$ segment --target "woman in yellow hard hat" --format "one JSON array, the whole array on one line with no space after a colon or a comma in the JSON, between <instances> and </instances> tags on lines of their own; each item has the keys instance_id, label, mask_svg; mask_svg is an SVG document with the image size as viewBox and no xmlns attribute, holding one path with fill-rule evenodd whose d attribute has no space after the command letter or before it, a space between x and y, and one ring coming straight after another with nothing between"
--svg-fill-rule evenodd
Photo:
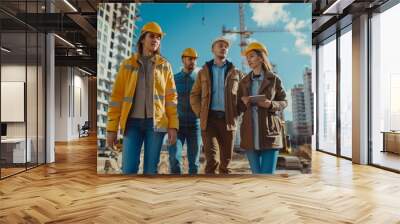
<instances>
[{"instance_id":1,"label":"woman in yellow hard hat","mask_svg":"<svg viewBox=\"0 0 400 224\"><path fill-rule=\"evenodd\" d=\"M252 71L240 81L238 93L238 109L239 113L244 113L240 131L241 137L240 147L246 150L252 173L271 174L275 172L279 150L283 145L283 139L281 134L282 126L281 120L279 115L287 105L286 94L280 78L273 72L272 67L268 59L269 52L264 45L258 42L254 42L249 44L243 54L246 58L249 66Z\"/></svg>"},{"instance_id":2,"label":"woman in yellow hard hat","mask_svg":"<svg viewBox=\"0 0 400 224\"><path fill-rule=\"evenodd\" d=\"M158 24L153 21L144 25L141 31L140 37L137 43L137 52L122 63L118 72L110 99L108 114L107 133L107 145L110 146L114 143L117 137L117 133L119 126L124 136L123 141L123 150L122 169L124 174L136 174L139 168L141 149L144 142L144 157L143 174L156 174L160 157L160 153L165 133L168 133L168 144L175 144L176 140L176 135L179 124L177 112L177 96L173 74L170 63L165 58L160 55L160 45L162 37L165 35Z\"/></svg>"}]
</instances>

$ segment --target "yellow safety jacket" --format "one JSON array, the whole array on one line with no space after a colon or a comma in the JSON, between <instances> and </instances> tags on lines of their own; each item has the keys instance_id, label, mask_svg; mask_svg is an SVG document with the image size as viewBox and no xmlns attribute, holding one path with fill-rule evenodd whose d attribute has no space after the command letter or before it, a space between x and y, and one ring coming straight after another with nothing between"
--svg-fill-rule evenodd
<instances>
[{"instance_id":1,"label":"yellow safety jacket","mask_svg":"<svg viewBox=\"0 0 400 224\"><path fill-rule=\"evenodd\" d=\"M168 128L173 128L178 129L179 125L177 110L177 94L172 69L170 64L166 59L159 55L155 55L152 59L154 63L153 70L153 111L154 131L166 132ZM137 84L139 67L138 59L139 55L137 53L123 61L120 67L114 84L109 103L108 114L107 131L117 132L119 125L123 133L124 133L128 117L131 110L134 106L133 103L136 85Z\"/></svg>"}]
</instances>

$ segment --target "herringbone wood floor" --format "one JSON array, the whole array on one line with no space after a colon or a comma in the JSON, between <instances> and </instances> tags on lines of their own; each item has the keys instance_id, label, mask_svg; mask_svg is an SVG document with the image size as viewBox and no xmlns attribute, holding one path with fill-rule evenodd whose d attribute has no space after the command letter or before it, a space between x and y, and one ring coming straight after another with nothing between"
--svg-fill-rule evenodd
<instances>
[{"instance_id":1,"label":"herringbone wood floor","mask_svg":"<svg viewBox=\"0 0 400 224\"><path fill-rule=\"evenodd\" d=\"M100 176L96 175L96 145L95 138L86 138L80 141L57 145L56 156L56 163L40 167L7 179L0 181L0 223L172 223L321 223L400 223L400 175L367 166L352 165L349 161L336 158L322 153L314 152L313 159L313 173L309 175L279 176L249 176L209 177L164 177Z\"/></svg>"}]
</instances>

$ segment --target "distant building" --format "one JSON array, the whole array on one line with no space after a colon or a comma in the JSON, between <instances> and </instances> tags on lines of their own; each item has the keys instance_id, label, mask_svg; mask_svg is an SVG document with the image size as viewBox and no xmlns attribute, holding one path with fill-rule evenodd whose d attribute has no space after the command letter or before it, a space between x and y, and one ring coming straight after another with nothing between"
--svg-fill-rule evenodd
<instances>
[{"instance_id":1,"label":"distant building","mask_svg":"<svg viewBox=\"0 0 400 224\"><path fill-rule=\"evenodd\" d=\"M314 98L312 90L312 72L310 68L306 68L303 75L304 91L305 110L306 116L306 120L308 132L311 136L314 132L313 128L314 120L314 115L313 117L314 111Z\"/></svg>"},{"instance_id":2,"label":"distant building","mask_svg":"<svg viewBox=\"0 0 400 224\"><path fill-rule=\"evenodd\" d=\"M137 9L137 4L131 3L100 3L98 8L97 23L97 60L98 64L97 71L98 90L97 101L97 124L98 128L97 132L99 145L103 147L105 143L108 103L112 88L119 66L123 59L128 58L132 53L132 48L134 47L135 31L135 16L138 14Z\"/></svg>"},{"instance_id":3,"label":"distant building","mask_svg":"<svg viewBox=\"0 0 400 224\"><path fill-rule=\"evenodd\" d=\"M304 86L303 84L299 84L294 86L291 90L292 103L293 123L294 135L309 135L308 128L307 129L306 111L305 107L304 90Z\"/></svg>"},{"instance_id":4,"label":"distant building","mask_svg":"<svg viewBox=\"0 0 400 224\"><path fill-rule=\"evenodd\" d=\"M312 82L311 69L306 68L303 75L303 84L298 84L293 87L291 91L292 102L293 124L293 135L292 139L296 145L308 143L311 143L311 137L313 133L313 115L314 107L313 109L314 99L312 89Z\"/></svg>"}]
</instances>

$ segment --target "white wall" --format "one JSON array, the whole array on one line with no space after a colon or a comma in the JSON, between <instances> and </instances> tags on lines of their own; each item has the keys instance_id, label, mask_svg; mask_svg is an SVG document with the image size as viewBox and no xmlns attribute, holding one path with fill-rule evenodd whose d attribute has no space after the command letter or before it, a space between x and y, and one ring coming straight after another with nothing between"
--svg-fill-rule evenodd
<instances>
[{"instance_id":1,"label":"white wall","mask_svg":"<svg viewBox=\"0 0 400 224\"><path fill-rule=\"evenodd\" d=\"M84 74L75 68L67 67L56 67L55 84L56 88L55 95L55 141L68 141L79 138L78 128L78 124L82 126L88 119L88 78L81 75Z\"/></svg>"}]
</instances>

